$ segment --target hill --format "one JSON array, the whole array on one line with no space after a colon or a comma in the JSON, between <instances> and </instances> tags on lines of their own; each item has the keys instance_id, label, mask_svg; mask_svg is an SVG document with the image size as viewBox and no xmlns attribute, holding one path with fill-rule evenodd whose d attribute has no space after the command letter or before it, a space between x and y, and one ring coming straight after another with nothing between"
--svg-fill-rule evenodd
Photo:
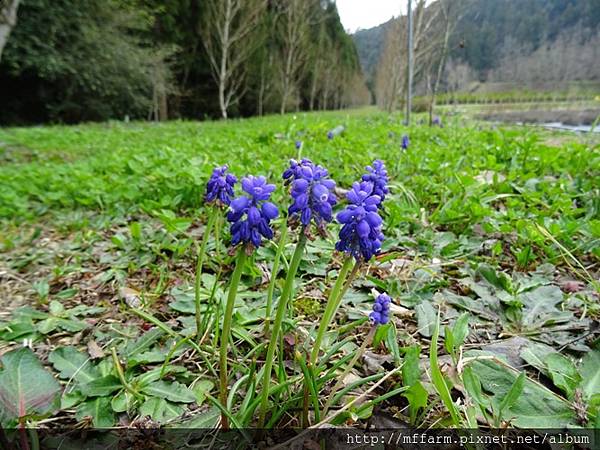
<instances>
[{"instance_id":1,"label":"hill","mask_svg":"<svg viewBox=\"0 0 600 450\"><path fill-rule=\"evenodd\" d=\"M499 66L503 57L511 51L515 51L514 42L519 44L516 50L520 53L531 54L544 46L554 42L562 36L578 35L581 43L598 30L600 23L600 0L465 0L462 17L457 25L452 40L451 57L466 63L482 78L491 70ZM372 77L384 44L385 32L391 21L373 28L359 31L353 35L364 73ZM457 45L462 42L464 47Z\"/></svg>"}]
</instances>

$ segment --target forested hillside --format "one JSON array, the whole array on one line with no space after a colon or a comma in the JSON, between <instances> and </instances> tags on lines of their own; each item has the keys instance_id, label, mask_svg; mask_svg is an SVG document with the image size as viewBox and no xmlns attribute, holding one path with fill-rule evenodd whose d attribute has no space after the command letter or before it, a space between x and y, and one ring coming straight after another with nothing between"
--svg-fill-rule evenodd
<instances>
[{"instance_id":1,"label":"forested hillside","mask_svg":"<svg viewBox=\"0 0 600 450\"><path fill-rule=\"evenodd\" d=\"M341 24L334 0L295 0L276 2L261 0L27 0L20 3L14 28L10 34L0 60L0 123L63 122L132 118L158 119L242 116L307 109L339 108L369 102L354 43Z\"/></svg>"},{"instance_id":2,"label":"forested hillside","mask_svg":"<svg viewBox=\"0 0 600 450\"><path fill-rule=\"evenodd\" d=\"M588 45L593 38L597 36L600 23L600 0L462 0L461 11L452 36L449 48L450 59L456 63L466 63L477 78L485 79L510 58L514 63L516 58L520 58L519 63L524 64L523 57L533 55L557 43L572 50L578 48L587 52L596 45ZM359 31L354 37L364 72L372 76L385 44L385 33L393 25L391 21L372 29ZM596 63L591 68L600 77L600 69ZM427 8L435 8L435 2ZM590 56L587 60L592 61L594 57Z\"/></svg>"}]
</instances>

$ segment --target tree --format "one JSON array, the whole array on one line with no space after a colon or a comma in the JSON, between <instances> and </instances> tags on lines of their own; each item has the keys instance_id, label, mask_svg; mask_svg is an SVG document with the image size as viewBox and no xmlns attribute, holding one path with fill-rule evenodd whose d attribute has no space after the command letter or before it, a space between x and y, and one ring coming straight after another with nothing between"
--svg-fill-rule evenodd
<instances>
[{"instance_id":1,"label":"tree","mask_svg":"<svg viewBox=\"0 0 600 450\"><path fill-rule=\"evenodd\" d=\"M0 62L2 57L2 53L11 32L16 24L17 16L17 11L19 6L20 0L0 0Z\"/></svg>"},{"instance_id":2,"label":"tree","mask_svg":"<svg viewBox=\"0 0 600 450\"><path fill-rule=\"evenodd\" d=\"M244 91L245 66L247 61L259 42L251 36L266 9L266 0L209 0L207 4L207 10L203 20L202 35L203 41L218 88L219 105L222 118L227 119L229 106L238 102Z\"/></svg>"},{"instance_id":3,"label":"tree","mask_svg":"<svg viewBox=\"0 0 600 450\"><path fill-rule=\"evenodd\" d=\"M459 17L462 12L462 0L439 0L436 5L441 10L440 19L440 25L438 30L439 50L439 54L437 64L437 69L435 73L435 78L431 89L431 93L429 105L429 120L430 126L433 122L433 111L435 104L435 100L444 69L449 49L450 38L459 20Z\"/></svg>"},{"instance_id":4,"label":"tree","mask_svg":"<svg viewBox=\"0 0 600 450\"><path fill-rule=\"evenodd\" d=\"M305 62L309 54L308 39L310 35L310 25L313 20L314 4L311 0L289 0L277 4L279 17L277 21L278 25L279 37L281 41L281 95L280 114L285 113L290 98L293 92L298 88L297 84L301 67Z\"/></svg>"},{"instance_id":5,"label":"tree","mask_svg":"<svg viewBox=\"0 0 600 450\"><path fill-rule=\"evenodd\" d=\"M0 94L11 99L10 103L2 100L3 107L0 113L3 117L18 117L22 120L38 122L52 120L71 122L122 118L126 115L139 118L147 117L152 103L155 50L139 37L147 23L142 11L117 0L28 0L20 6L19 26L15 27L4 51L0 73ZM41 39L40 30L45 30Z\"/></svg>"}]
</instances>

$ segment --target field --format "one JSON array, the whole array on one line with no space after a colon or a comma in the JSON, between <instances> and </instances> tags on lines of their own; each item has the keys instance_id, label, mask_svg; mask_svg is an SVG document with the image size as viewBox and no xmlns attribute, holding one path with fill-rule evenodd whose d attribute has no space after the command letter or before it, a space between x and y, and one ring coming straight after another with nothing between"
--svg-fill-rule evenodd
<instances>
[{"instance_id":1,"label":"field","mask_svg":"<svg viewBox=\"0 0 600 450\"><path fill-rule=\"evenodd\" d=\"M3 426L78 427L140 426L143 421L171 427L215 427L224 413L232 427L247 428L259 425L261 392L268 391L267 428L298 427L328 422L339 426L386 422L387 426L533 428L600 427L600 147L583 136L548 133L531 128L502 128L456 118L443 118L443 127L403 126L400 117L366 110L317 114L301 114L222 122L120 123L0 129L0 372L0 422ZM327 299L342 270L343 255L334 251L340 224L328 224L326 237L312 236L300 261L267 387L263 380L271 324L298 238L298 230L290 229L285 240L280 238L290 198L281 178L291 158L308 158L326 168L337 183L338 211L345 205L344 193L376 158L386 162L391 188L382 210L384 240L381 253L358 269L326 334L315 365L308 359ZM202 303L202 329L198 333L194 314L196 255L209 215L202 201L212 168L225 164L239 179L247 174L262 175L277 186L272 199L279 209L274 238L256 250L243 266L233 314L226 406L219 401L219 340L235 259L229 248L229 232L222 218L208 240L199 290ZM367 319L375 297L384 291L392 297L391 321L374 329ZM329 140L326 132L341 124L346 130ZM29 387L22 396L15 382L21 375ZM274 305L264 327L270 286ZM407 151L400 147L404 133L411 139Z\"/></svg>"}]
</instances>

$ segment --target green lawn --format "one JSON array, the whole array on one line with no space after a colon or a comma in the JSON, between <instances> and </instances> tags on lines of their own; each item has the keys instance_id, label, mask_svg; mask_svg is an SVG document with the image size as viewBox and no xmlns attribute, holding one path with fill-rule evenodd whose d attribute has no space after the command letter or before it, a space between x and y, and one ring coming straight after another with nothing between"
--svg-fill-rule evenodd
<instances>
[{"instance_id":1,"label":"green lawn","mask_svg":"<svg viewBox=\"0 0 600 450\"><path fill-rule=\"evenodd\" d=\"M353 424L371 416L376 405L400 422L426 426L456 424L455 409L462 425L510 423L521 427L543 425L559 428L572 424L599 426L600 356L597 327L600 316L600 147L581 137L553 134L531 128L501 128L455 118L444 119L444 127L402 126L401 117L363 109L359 111L287 115L225 122L114 123L0 129L0 355L19 347L26 338L45 367L62 385L61 403L37 412L63 426L90 420L97 426L112 426L120 420L149 415L159 423L212 426L218 421L216 327L211 317L205 340L196 348L183 338L195 335L193 300L195 250L207 218L201 200L213 166L227 164L235 175L264 175L277 186L273 199L283 213L290 204L280 177L290 158L307 157L327 168L343 194L375 158L385 161L391 180L391 194L385 202L383 250L348 290L324 349L330 355L319 364L315 382L322 402L369 330L366 320L376 290L394 297L393 322L379 329L367 355L347 370L346 388L333 399L330 412L362 395L361 400L330 420L337 424ZM303 372L293 354L310 352L310 334L321 315L326 297L338 273L340 257L332 252L340 225L331 224L328 238L311 240L301 264L292 307L284 324L286 345L275 363L281 388L272 391L269 426L297 426L303 399ZM256 425L256 402L266 338L263 333L266 291L279 232L274 240L260 249L245 267L234 318L230 411L239 427ZM225 248L210 240L202 281L202 296L208 314L225 301L233 261ZM438 311L441 318L438 362L451 387L453 401L445 397L430 365ZM297 234L291 231L274 297L279 293ZM330 141L326 132L341 123L347 129ZM124 367L125 384L118 376L112 348ZM380 386L364 393L393 368L399 369ZM400 148L402 134L411 136L408 151ZM0 423L14 425L14 418L0 416ZM465 364L464 356L487 356ZM77 372L68 361L87 368ZM586 421L574 410L581 405ZM528 377L515 383L522 370Z\"/></svg>"}]
</instances>

